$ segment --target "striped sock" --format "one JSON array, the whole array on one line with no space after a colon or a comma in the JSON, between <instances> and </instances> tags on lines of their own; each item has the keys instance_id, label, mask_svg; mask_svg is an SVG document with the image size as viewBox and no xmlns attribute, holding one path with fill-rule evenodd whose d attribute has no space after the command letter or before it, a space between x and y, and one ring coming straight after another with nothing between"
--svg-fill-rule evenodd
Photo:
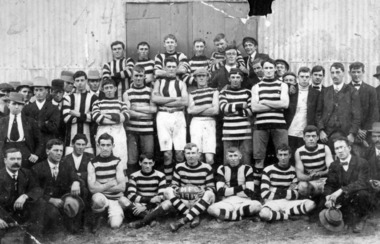
<instances>
[{"instance_id":1,"label":"striped sock","mask_svg":"<svg viewBox=\"0 0 380 244\"><path fill-rule=\"evenodd\" d=\"M170 200L174 208L175 207L182 215L185 214L186 211L188 211L188 208L186 206L179 198L175 197L171 199Z\"/></svg>"},{"instance_id":2,"label":"striped sock","mask_svg":"<svg viewBox=\"0 0 380 244\"><path fill-rule=\"evenodd\" d=\"M248 216L252 215L252 213L250 209L250 205L245 205L243 206L242 206L239 208L239 212L242 218L244 216Z\"/></svg>"},{"instance_id":3,"label":"striped sock","mask_svg":"<svg viewBox=\"0 0 380 244\"><path fill-rule=\"evenodd\" d=\"M306 208L305 203L301 203L301 204L295 206L291 208L286 210L286 213L289 215L303 215L307 213L307 212Z\"/></svg>"},{"instance_id":4,"label":"striped sock","mask_svg":"<svg viewBox=\"0 0 380 244\"><path fill-rule=\"evenodd\" d=\"M206 211L210 204L205 201L202 199L196 203L190 210L186 217L189 221L191 221L197 216Z\"/></svg>"},{"instance_id":5,"label":"striped sock","mask_svg":"<svg viewBox=\"0 0 380 244\"><path fill-rule=\"evenodd\" d=\"M269 220L269 221L282 220L287 220L288 218L288 214L282 212L276 211L271 210L272 215L270 219Z\"/></svg>"}]
</instances>

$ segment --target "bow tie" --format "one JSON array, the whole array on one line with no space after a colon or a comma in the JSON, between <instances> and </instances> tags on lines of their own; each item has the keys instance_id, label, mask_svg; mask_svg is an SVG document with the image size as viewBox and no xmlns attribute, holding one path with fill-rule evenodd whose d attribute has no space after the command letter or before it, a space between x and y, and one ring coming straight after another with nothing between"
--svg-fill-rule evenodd
<instances>
[{"instance_id":1,"label":"bow tie","mask_svg":"<svg viewBox=\"0 0 380 244\"><path fill-rule=\"evenodd\" d=\"M346 161L344 161L340 163L342 166L348 166L348 162Z\"/></svg>"},{"instance_id":2,"label":"bow tie","mask_svg":"<svg viewBox=\"0 0 380 244\"><path fill-rule=\"evenodd\" d=\"M320 87L318 86L311 86L315 89L320 90Z\"/></svg>"},{"instance_id":3,"label":"bow tie","mask_svg":"<svg viewBox=\"0 0 380 244\"><path fill-rule=\"evenodd\" d=\"M360 84L358 83L353 82L354 87L360 87Z\"/></svg>"}]
</instances>

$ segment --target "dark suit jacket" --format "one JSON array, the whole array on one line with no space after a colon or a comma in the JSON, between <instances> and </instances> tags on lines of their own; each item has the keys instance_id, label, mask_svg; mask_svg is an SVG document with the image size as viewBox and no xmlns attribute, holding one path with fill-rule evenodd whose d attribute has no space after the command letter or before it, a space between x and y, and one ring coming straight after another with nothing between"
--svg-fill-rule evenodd
<instances>
[{"instance_id":1,"label":"dark suit jacket","mask_svg":"<svg viewBox=\"0 0 380 244\"><path fill-rule=\"evenodd\" d=\"M10 175L7 172L5 168L0 170L0 207L7 211L13 210L13 205L15 201L20 196L24 194L28 195L28 201L35 201L42 197L43 192L31 171L21 168L18 173L18 179L17 177L18 187L18 192L13 197L14 182ZM2 219L6 216L1 216L5 213L2 211L0 211L0 218Z\"/></svg>"},{"instance_id":2,"label":"dark suit jacket","mask_svg":"<svg viewBox=\"0 0 380 244\"><path fill-rule=\"evenodd\" d=\"M243 88L250 89L256 84L261 81L253 70L252 66L249 65L248 59L249 58L248 56L243 58L245 64L247 69L248 69L248 66L250 66L249 69L249 73L246 81L247 87L245 87ZM259 58L263 60L266 60L270 58L269 55L261 53L256 53L254 60Z\"/></svg>"},{"instance_id":3,"label":"dark suit jacket","mask_svg":"<svg viewBox=\"0 0 380 244\"><path fill-rule=\"evenodd\" d=\"M380 121L380 86L379 86L374 89L376 89L378 105L379 116L379 120L377 121Z\"/></svg>"},{"instance_id":4,"label":"dark suit jacket","mask_svg":"<svg viewBox=\"0 0 380 244\"><path fill-rule=\"evenodd\" d=\"M317 112L318 110L317 118L318 124L318 128L325 131L327 135L329 135L334 132L333 122L332 118L332 114L336 112L340 122L339 129L347 135L350 133L356 134L359 128L361 120L361 108L359 94L357 90L351 86L344 84L341 90L336 95L335 93L333 85L330 86L323 89L319 97L318 105ZM337 101L338 102L334 103L334 96L337 96Z\"/></svg>"},{"instance_id":5,"label":"dark suit jacket","mask_svg":"<svg viewBox=\"0 0 380 244\"><path fill-rule=\"evenodd\" d=\"M87 183L87 168L88 164L94 157L94 155L86 152L84 152L80 165L78 169L78 171L75 167L74 159L73 158L72 153L64 157L62 161L63 164L66 164L73 168L74 171L81 174L80 177L85 184Z\"/></svg>"},{"instance_id":6,"label":"dark suit jacket","mask_svg":"<svg viewBox=\"0 0 380 244\"><path fill-rule=\"evenodd\" d=\"M352 155L348 170L346 173L347 177L344 177L344 170L340 163L339 159L335 160L330 166L324 190L324 195L329 195L342 187L343 192L348 195L353 194L360 190L368 190L369 170L369 165L366 160L356 156Z\"/></svg>"},{"instance_id":7,"label":"dark suit jacket","mask_svg":"<svg viewBox=\"0 0 380 244\"><path fill-rule=\"evenodd\" d=\"M32 103L24 107L23 111L23 115L30 117L37 121L41 134L41 138L45 146L47 141L51 139L58 138L59 134L60 112L58 108L53 105L51 101L46 100L44 105L40 111L35 102Z\"/></svg>"},{"instance_id":8,"label":"dark suit jacket","mask_svg":"<svg viewBox=\"0 0 380 244\"><path fill-rule=\"evenodd\" d=\"M320 95L319 91L309 86L309 90L307 100L307 125L317 125L316 117L317 111L318 99ZM294 117L296 113L297 106L298 100L298 94L299 96L298 90L299 90L298 86L295 86L296 90L296 93L294 94L289 95L289 105L288 109L286 109L284 113L285 119L287 123L287 127L289 128Z\"/></svg>"},{"instance_id":9,"label":"dark suit jacket","mask_svg":"<svg viewBox=\"0 0 380 244\"><path fill-rule=\"evenodd\" d=\"M47 202L51 197L56 198L61 198L65 194L71 192L71 187L73 182L76 181L80 182L82 188L84 184L72 167L67 164L60 162L59 167L59 172L56 180L53 178L51 170L47 160L44 161L34 166L33 166L32 170L35 174L37 178L40 187L43 189L44 193L43 197Z\"/></svg>"},{"instance_id":10,"label":"dark suit jacket","mask_svg":"<svg viewBox=\"0 0 380 244\"><path fill-rule=\"evenodd\" d=\"M376 180L380 180L380 160L376 158L376 151L375 146L370 146L365 153L364 158L368 161L370 169L369 178L372 179Z\"/></svg>"},{"instance_id":11,"label":"dark suit jacket","mask_svg":"<svg viewBox=\"0 0 380 244\"><path fill-rule=\"evenodd\" d=\"M43 154L44 146L40 138L40 134L36 121L35 121L31 118L22 115L21 118L23 128L24 132L25 142L30 151L40 157ZM3 148L6 142L7 138L9 118L9 116L0 119L0 160L2 163L3 159ZM4 167L3 163L0 167Z\"/></svg>"},{"instance_id":12,"label":"dark suit jacket","mask_svg":"<svg viewBox=\"0 0 380 244\"><path fill-rule=\"evenodd\" d=\"M218 69L214 72L212 73L209 86L213 88L217 88L218 90L219 91L226 87L226 85L227 85L231 84L229 82L228 76L229 78L229 73L225 67L224 65ZM245 74L244 76L241 85L242 88L245 88L250 90L252 88L247 88L251 85L247 83L247 78Z\"/></svg>"},{"instance_id":13,"label":"dark suit jacket","mask_svg":"<svg viewBox=\"0 0 380 244\"><path fill-rule=\"evenodd\" d=\"M360 99L361 107L361 120L360 129L366 130L370 130L372 128L372 124L375 122L379 121L379 110L378 106L376 89L373 87L363 82L362 81L362 86L361 84L359 91L358 89ZM354 87L354 86L351 81L349 84L350 86Z\"/></svg>"}]
</instances>

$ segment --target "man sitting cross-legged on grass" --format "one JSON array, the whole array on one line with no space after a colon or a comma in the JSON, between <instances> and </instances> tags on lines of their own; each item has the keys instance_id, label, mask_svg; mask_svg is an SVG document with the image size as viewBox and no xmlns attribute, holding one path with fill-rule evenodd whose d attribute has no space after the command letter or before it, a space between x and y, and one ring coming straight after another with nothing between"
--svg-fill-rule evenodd
<instances>
[{"instance_id":1,"label":"man sitting cross-legged on grass","mask_svg":"<svg viewBox=\"0 0 380 244\"><path fill-rule=\"evenodd\" d=\"M227 165L223 165L218 168L216 178L216 186L219 197L223 197L222 201L212 204L208 209L208 213L220 220L240 220L246 216L251 216L260 212L262 207L259 201L251 200L254 194L254 186L253 171L250 166L242 164L241 161L242 155L238 148L234 147L230 147L226 153Z\"/></svg>"},{"instance_id":2,"label":"man sitting cross-legged on grass","mask_svg":"<svg viewBox=\"0 0 380 244\"><path fill-rule=\"evenodd\" d=\"M261 196L265 203L260 213L260 218L266 221L285 220L293 217L291 216L306 214L315 208L315 203L309 199L301 200L297 200L299 195L297 188L296 190L297 182L295 168L289 164L289 161L291 153L290 147L284 143L277 148L277 157L279 161L277 164L271 165L264 169L261 182Z\"/></svg>"}]
</instances>

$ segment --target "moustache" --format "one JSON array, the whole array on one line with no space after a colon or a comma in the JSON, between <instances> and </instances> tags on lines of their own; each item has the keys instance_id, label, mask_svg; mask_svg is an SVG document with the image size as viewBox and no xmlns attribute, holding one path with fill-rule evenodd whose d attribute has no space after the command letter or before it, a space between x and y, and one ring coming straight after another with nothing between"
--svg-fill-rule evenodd
<instances>
[{"instance_id":1,"label":"moustache","mask_svg":"<svg viewBox=\"0 0 380 244\"><path fill-rule=\"evenodd\" d=\"M12 168L20 168L21 166L21 164L16 163L12 165Z\"/></svg>"}]
</instances>

